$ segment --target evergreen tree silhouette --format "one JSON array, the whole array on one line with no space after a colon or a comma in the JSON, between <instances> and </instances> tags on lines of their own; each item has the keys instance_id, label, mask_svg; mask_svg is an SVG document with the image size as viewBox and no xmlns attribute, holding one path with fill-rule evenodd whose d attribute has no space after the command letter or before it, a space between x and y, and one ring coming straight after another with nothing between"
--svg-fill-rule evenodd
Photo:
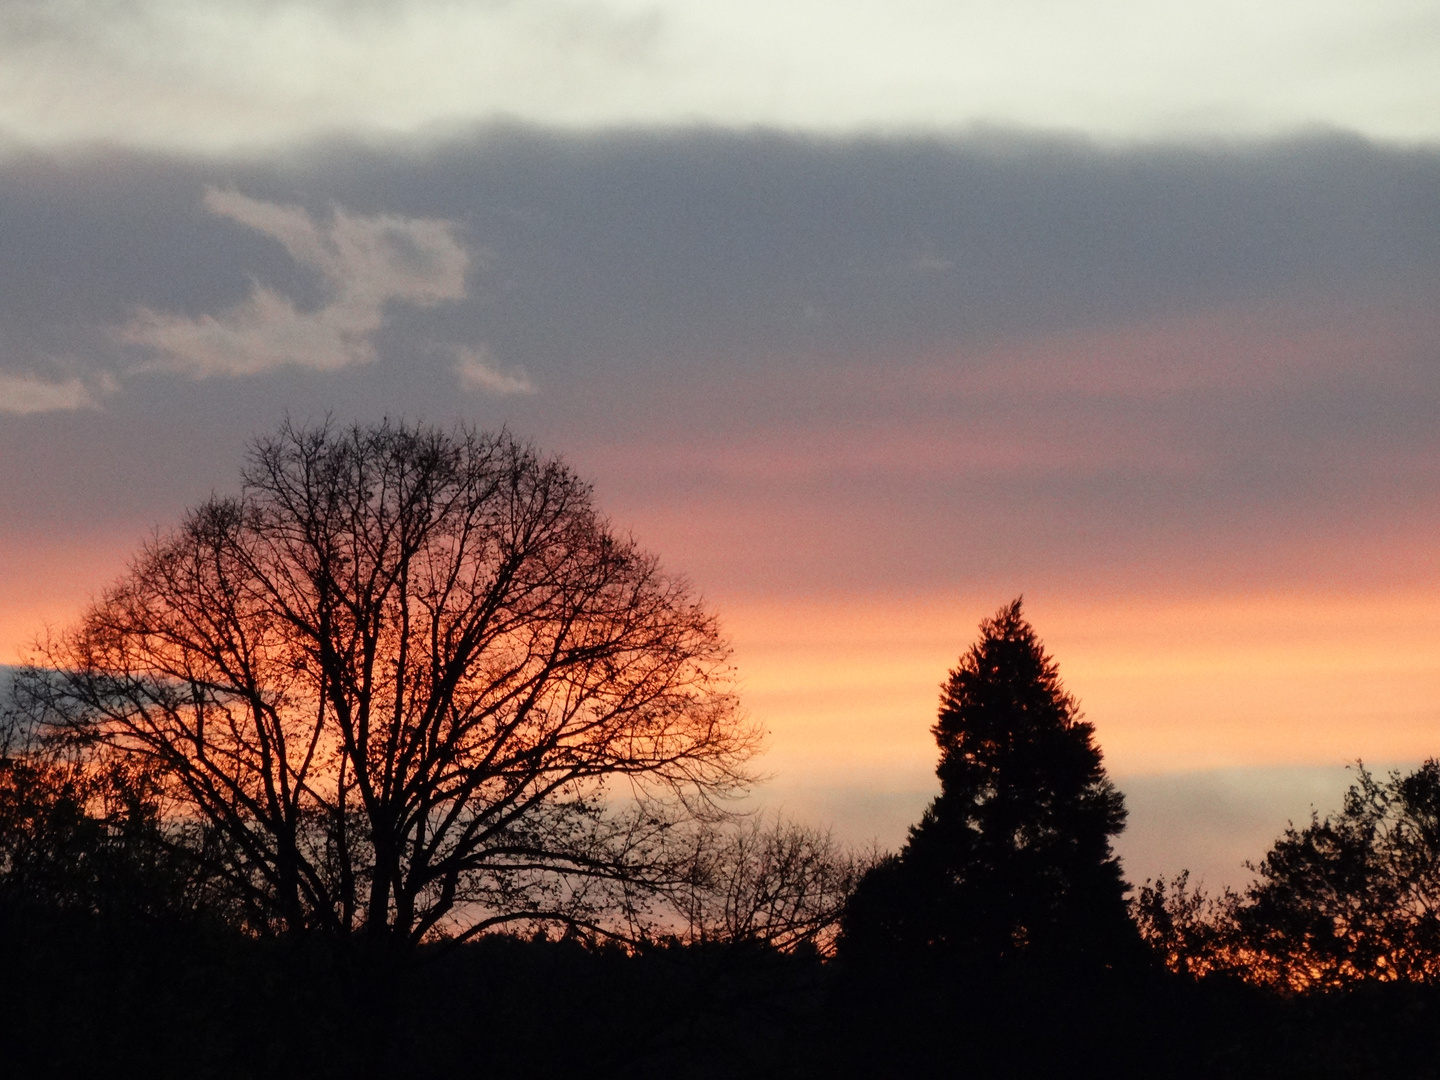
<instances>
[{"instance_id":1,"label":"evergreen tree silhouette","mask_svg":"<svg viewBox=\"0 0 1440 1080\"><path fill-rule=\"evenodd\" d=\"M1108 966L1137 955L1138 938L1128 915L1122 871L1109 843L1126 822L1123 798L1106 776L1092 725L1082 720L1076 700L1063 689L1055 663L1045 652L1016 600L982 623L980 638L962 657L943 687L938 720L932 730L940 747L940 793L911 832L902 852L879 863L858 885L842 921L841 949L851 954L926 953L982 964L1024 958L1041 962Z\"/></svg>"}]
</instances>

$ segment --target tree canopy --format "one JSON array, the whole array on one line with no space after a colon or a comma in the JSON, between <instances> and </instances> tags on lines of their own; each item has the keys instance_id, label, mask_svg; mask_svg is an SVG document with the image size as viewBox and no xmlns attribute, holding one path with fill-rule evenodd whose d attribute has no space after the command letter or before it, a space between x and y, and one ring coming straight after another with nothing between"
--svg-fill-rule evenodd
<instances>
[{"instance_id":1,"label":"tree canopy","mask_svg":"<svg viewBox=\"0 0 1440 1080\"><path fill-rule=\"evenodd\" d=\"M1110 961L1125 951L1133 937L1124 898L1127 887L1109 842L1125 825L1123 798L1107 778L1091 724L1085 722L1016 600L980 624L980 638L964 655L943 686L938 720L932 729L940 749L940 793L914 828L901 852L877 865L859 884L842 922L842 947L855 952L928 950L980 962L1022 956Z\"/></svg>"},{"instance_id":2,"label":"tree canopy","mask_svg":"<svg viewBox=\"0 0 1440 1080\"><path fill-rule=\"evenodd\" d=\"M1379 982L1440 983L1440 762L1432 758L1407 775L1392 771L1383 781L1361 765L1338 813L1321 818L1315 813L1304 828L1288 827L1258 864L1247 864L1257 877L1246 889L1212 896L1188 886L1188 877L1147 883L1135 905L1142 933L1172 969L1194 975L1225 974L1287 992Z\"/></svg>"},{"instance_id":3,"label":"tree canopy","mask_svg":"<svg viewBox=\"0 0 1440 1080\"><path fill-rule=\"evenodd\" d=\"M51 746L93 763L142 770L158 787L165 842L188 852L227 888L252 930L362 934L412 945L438 933L461 938L526 919L557 919L581 926L643 918L648 897L685 886L695 855L676 835L746 781L745 763L758 741L728 689L728 646L686 583L609 526L580 478L510 436L384 424L375 427L291 426L253 444L238 496L212 498L189 512L179 529L156 536L75 628L49 641L18 680L17 695L31 723Z\"/></svg>"}]
</instances>

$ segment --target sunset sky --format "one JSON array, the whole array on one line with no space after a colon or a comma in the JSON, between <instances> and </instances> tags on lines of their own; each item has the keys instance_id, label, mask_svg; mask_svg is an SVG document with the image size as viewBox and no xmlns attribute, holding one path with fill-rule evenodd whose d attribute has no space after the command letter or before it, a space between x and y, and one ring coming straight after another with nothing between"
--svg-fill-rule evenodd
<instances>
[{"instance_id":1,"label":"sunset sky","mask_svg":"<svg viewBox=\"0 0 1440 1080\"><path fill-rule=\"evenodd\" d=\"M771 731L764 798L857 842L897 843L932 793L936 689L985 616L1018 594L1090 720L1133 813L1121 848L1131 880L1188 866L1212 883L1237 882L1287 820L1337 805L1348 761L1404 767L1440 749L1440 9L1420 0L1241 3L879 0L600 0L210 0L17 0L0 5L0 660L15 663L38 632L73 618L147 536L214 491L233 490L246 442L290 417L507 424L593 481L600 506L701 590L732 636L745 707Z\"/></svg>"}]
</instances>

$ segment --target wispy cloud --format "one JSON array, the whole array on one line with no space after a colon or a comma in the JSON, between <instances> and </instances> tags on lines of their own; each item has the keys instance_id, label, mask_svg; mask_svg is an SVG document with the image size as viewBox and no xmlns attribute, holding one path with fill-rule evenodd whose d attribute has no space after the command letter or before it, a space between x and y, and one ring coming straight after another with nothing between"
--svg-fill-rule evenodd
<instances>
[{"instance_id":1,"label":"wispy cloud","mask_svg":"<svg viewBox=\"0 0 1440 1080\"><path fill-rule=\"evenodd\" d=\"M114 381L107 375L101 375L93 387L76 377L60 381L48 380L31 375L6 374L0 371L0 413L18 415L99 408L99 396L114 390Z\"/></svg>"},{"instance_id":2,"label":"wispy cloud","mask_svg":"<svg viewBox=\"0 0 1440 1080\"><path fill-rule=\"evenodd\" d=\"M221 314L192 317L142 308L118 331L122 340L151 349L156 355L146 368L179 372L196 377L254 374L286 365L327 371L374 360L373 334L383 325L386 305L393 302L428 307L464 297L468 255L454 235L454 223L437 219L353 215L336 206L328 223L319 225L303 208L259 201L230 190L208 189L204 201L209 210L276 239L298 264L319 272L330 294L330 301L316 310L300 310L292 300L257 282L246 300Z\"/></svg>"},{"instance_id":3,"label":"wispy cloud","mask_svg":"<svg viewBox=\"0 0 1440 1080\"><path fill-rule=\"evenodd\" d=\"M462 389L469 391L477 391L500 395L514 395L533 394L538 390L524 369L502 370L496 367L488 351L483 346L477 350L463 347L457 349L454 369Z\"/></svg>"}]
</instances>

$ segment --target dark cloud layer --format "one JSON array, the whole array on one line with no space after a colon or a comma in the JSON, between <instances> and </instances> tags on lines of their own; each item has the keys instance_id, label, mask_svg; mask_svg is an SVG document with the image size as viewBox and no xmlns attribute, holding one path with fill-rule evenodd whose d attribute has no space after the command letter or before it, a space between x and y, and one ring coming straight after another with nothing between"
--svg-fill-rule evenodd
<instances>
[{"instance_id":1,"label":"dark cloud layer","mask_svg":"<svg viewBox=\"0 0 1440 1080\"><path fill-rule=\"evenodd\" d=\"M0 322L8 338L52 349L80 341L81 328L120 320L136 303L200 313L242 297L253 275L316 304L315 286L270 239L205 212L200 197L206 183L324 213L334 202L361 213L457 218L491 263L475 280L474 303L452 315L452 326L482 333L534 362L585 367L605 361L765 358L804 346L853 355L904 343L967 342L1314 291L1370 296L1401 286L1428 294L1440 283L1440 156L1432 151L1395 151L1336 135L1280 143L1104 149L1080 142L996 134L959 141L845 140L711 133L566 137L502 130L436 148L334 149L254 162L163 159L104 152L9 161L0 198Z\"/></svg>"},{"instance_id":2,"label":"dark cloud layer","mask_svg":"<svg viewBox=\"0 0 1440 1080\"><path fill-rule=\"evenodd\" d=\"M1436 504L1440 355L1433 308L1440 280L1440 155L1327 134L1270 143L1110 147L1005 132L960 139L830 139L714 132L572 136L490 129L441 144L343 145L263 159L166 158L108 151L12 157L0 165L0 374L86 381L100 409L0 416L0 447L10 479L2 525L13 535L141 527L232 481L241 444L283 415L458 417L512 426L567 454L596 479L617 515L680 547L698 575L726 585L854 587L866 574L905 586L987 575L1021 585L1041 575L1212 573L1223 564L1245 580L1332 575L1358 557L1426 560ZM376 362L325 373L282 368L251 377L200 380L142 369L151 356L116 332L141 308L201 319L241 304L258 282L309 312L327 304L326 283L262 232L205 210L207 186L306 209L322 224L332 212L450 220L472 256L466 300L423 308L391 305L375 337ZM523 370L538 394L503 398L459 389L455 349L479 350L500 371ZM750 545L743 567L721 550Z\"/></svg>"}]
</instances>

